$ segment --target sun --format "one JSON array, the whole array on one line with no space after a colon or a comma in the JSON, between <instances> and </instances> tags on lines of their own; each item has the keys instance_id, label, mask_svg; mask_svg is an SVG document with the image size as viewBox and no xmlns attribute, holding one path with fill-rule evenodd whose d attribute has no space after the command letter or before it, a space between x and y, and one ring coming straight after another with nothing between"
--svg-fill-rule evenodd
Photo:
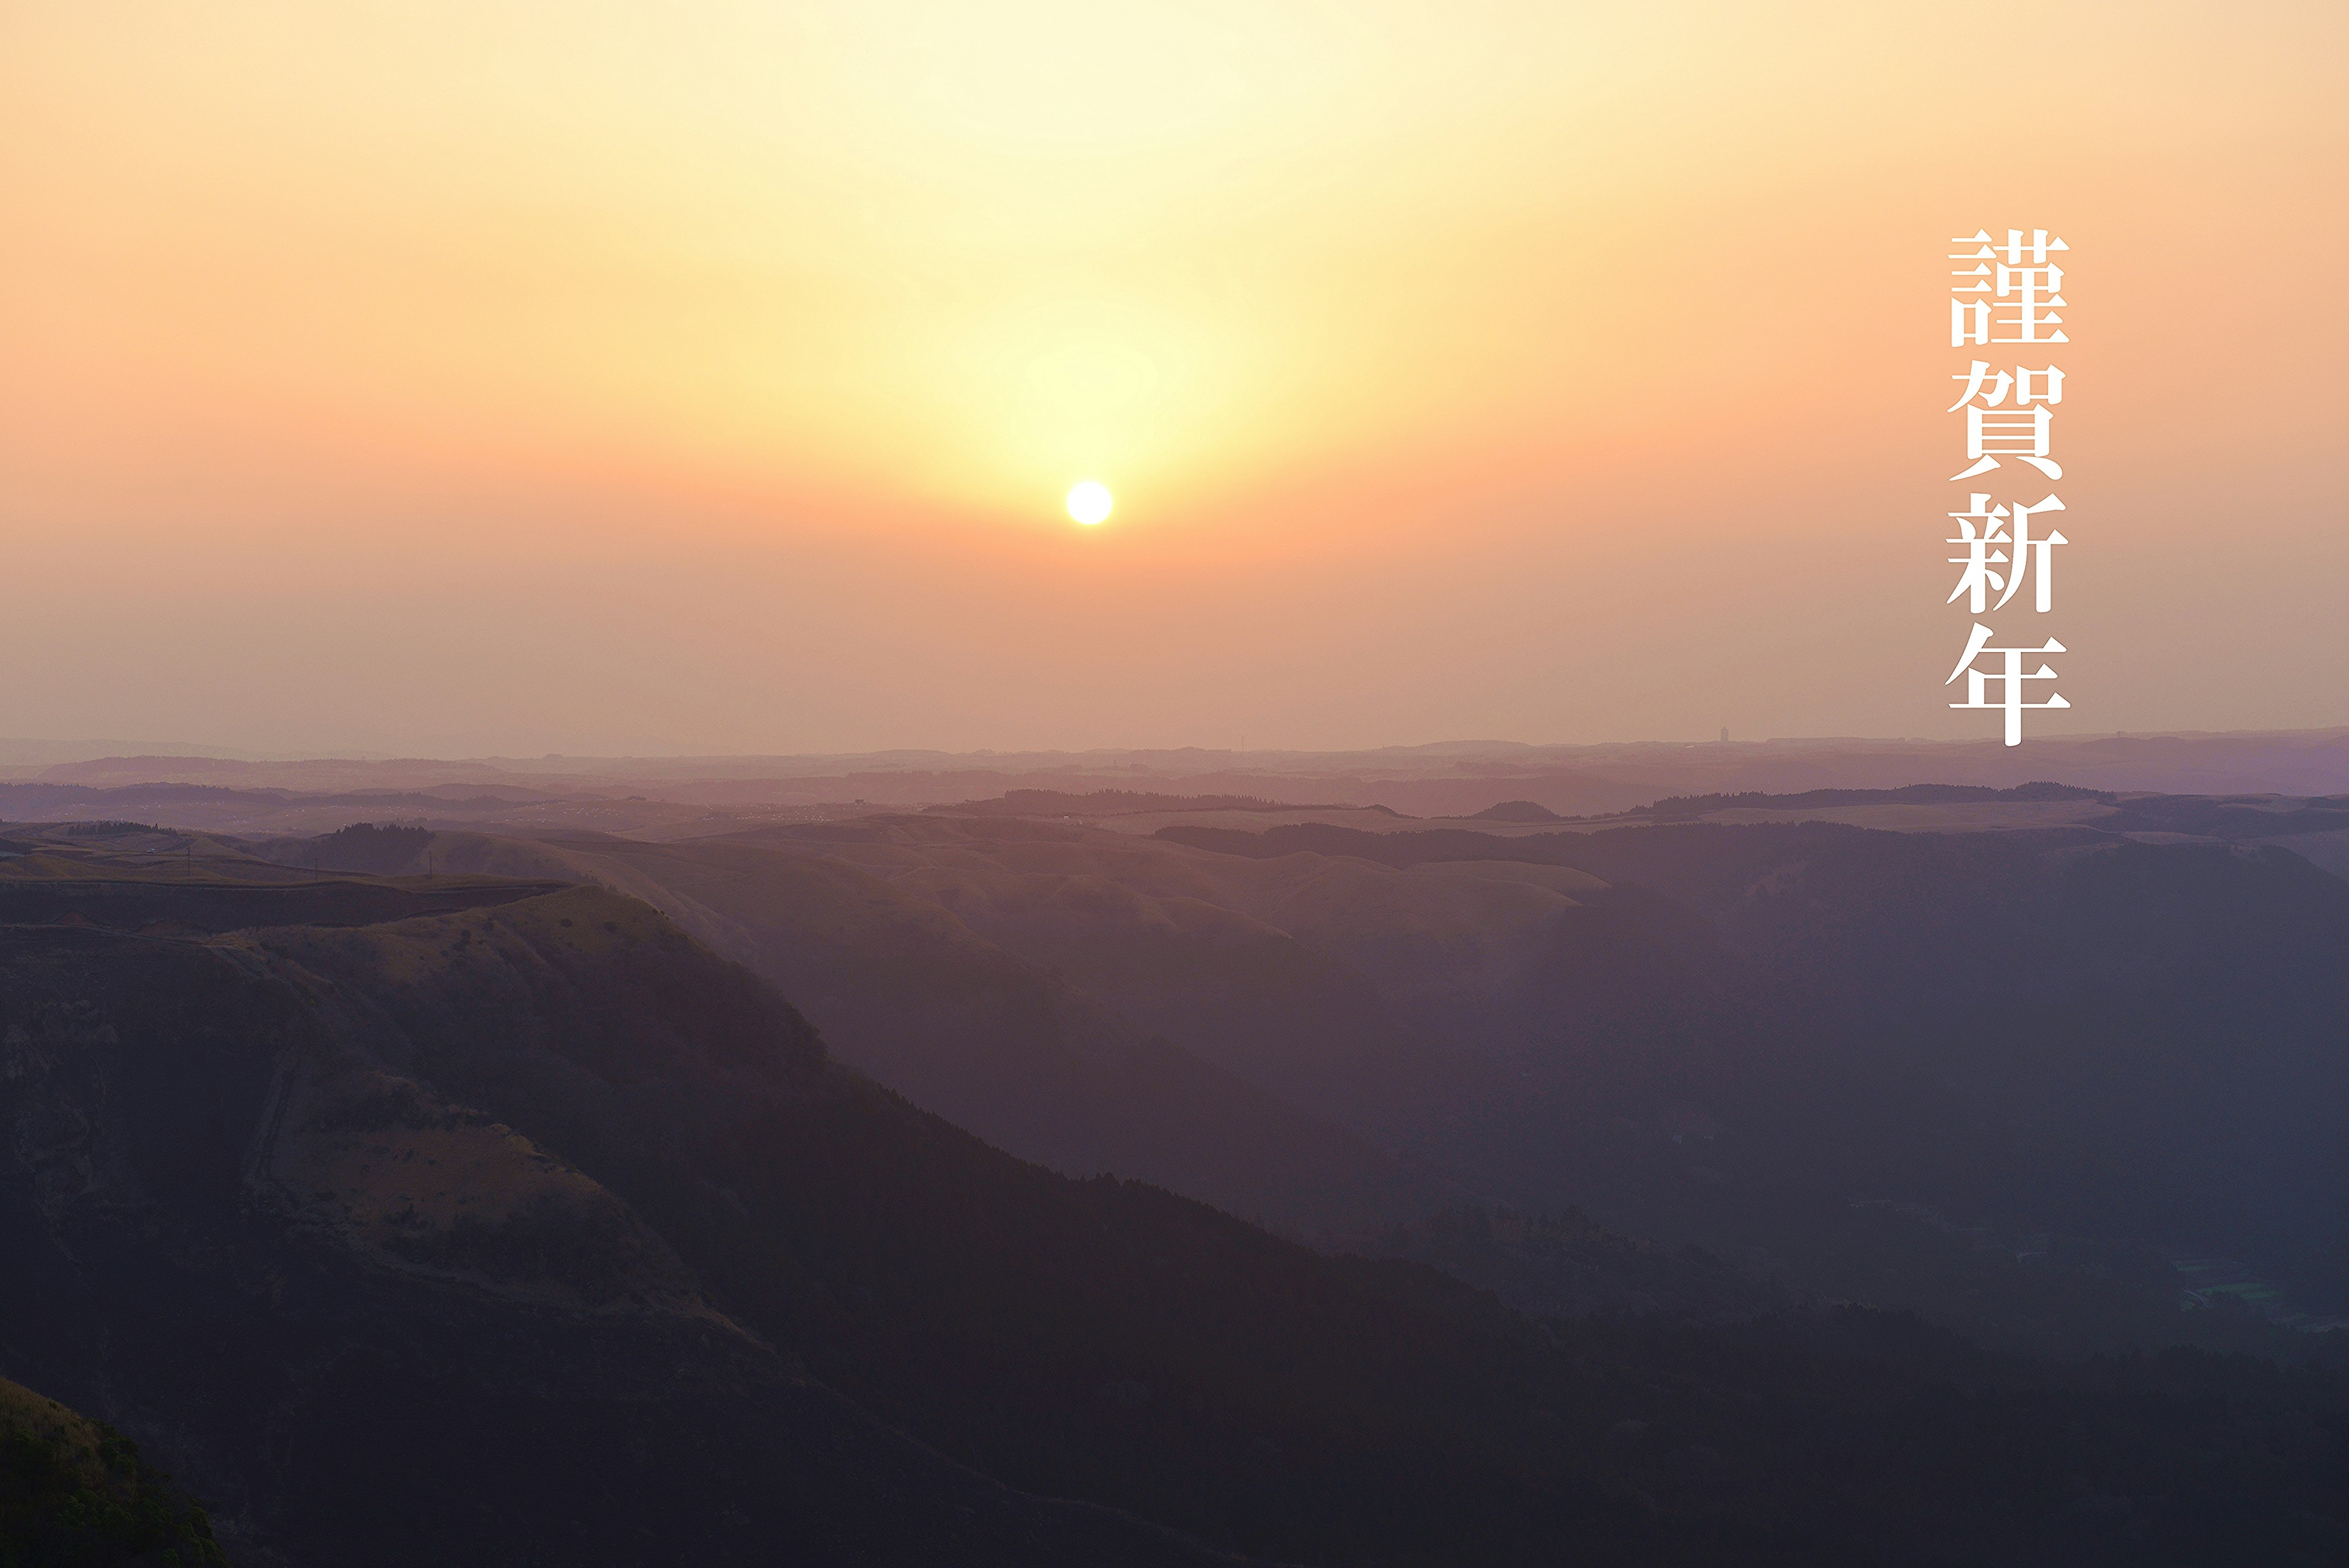
<instances>
[{"instance_id":1,"label":"sun","mask_svg":"<svg viewBox=\"0 0 2349 1568\"><path fill-rule=\"evenodd\" d=\"M1079 524L1089 525L1099 524L1110 515L1113 504L1112 494L1106 486L1098 482L1087 480L1073 486L1067 494L1066 506L1069 515Z\"/></svg>"}]
</instances>

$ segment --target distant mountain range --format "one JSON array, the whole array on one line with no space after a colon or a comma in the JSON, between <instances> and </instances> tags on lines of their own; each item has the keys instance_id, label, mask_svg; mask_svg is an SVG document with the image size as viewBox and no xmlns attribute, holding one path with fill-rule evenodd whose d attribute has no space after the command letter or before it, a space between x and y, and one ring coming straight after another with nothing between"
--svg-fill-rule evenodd
<instances>
[{"instance_id":1,"label":"distant mountain range","mask_svg":"<svg viewBox=\"0 0 2349 1568\"><path fill-rule=\"evenodd\" d=\"M0 761L0 782L113 789L175 784L318 796L431 794L461 804L412 802L414 813L435 826L479 826L486 797L506 796L518 825L555 826L546 803L567 802L578 809L569 826L626 832L715 812L770 816L827 806L908 807L991 802L1027 789L1076 797L1119 794L1313 805L1381 806L1413 816L1466 817L1505 803L1527 803L1568 817L1622 812L1673 796L1898 788L1920 782L2004 788L2050 779L2100 791L2315 796L2349 793L2349 730L2034 739L2029 745L1854 739L1549 745L1473 742L1349 752L1218 751L1195 748L1012 753L907 751L855 755L619 758L261 760L194 754L88 755L75 761L19 742L20 762ZM183 802L174 826L317 832L367 818L364 802L316 802L316 809L256 799L241 810L233 801ZM21 820L108 814L97 802L34 809L0 794L0 815Z\"/></svg>"},{"instance_id":2,"label":"distant mountain range","mask_svg":"<svg viewBox=\"0 0 2349 1568\"><path fill-rule=\"evenodd\" d=\"M0 834L0 1374L137 1439L173 1520L202 1498L229 1559L244 1564L842 1563L2046 1564L2323 1561L2349 1538L2349 1352L2270 1309L2181 1305L2168 1247L2248 1259L2309 1317L2349 1296L2339 1119L2349 1104L2349 885L2288 846L2345 837L2337 802L1966 792L1789 802L1743 796L1609 822L1358 826L1208 805L1095 824L1003 813L868 814L668 837L379 826L271 840L86 820Z\"/></svg>"}]
</instances>

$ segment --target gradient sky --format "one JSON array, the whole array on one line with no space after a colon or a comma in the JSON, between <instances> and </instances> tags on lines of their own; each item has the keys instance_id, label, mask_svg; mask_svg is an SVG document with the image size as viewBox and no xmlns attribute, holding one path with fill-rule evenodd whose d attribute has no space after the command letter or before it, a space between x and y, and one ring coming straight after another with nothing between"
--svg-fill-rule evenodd
<instances>
[{"instance_id":1,"label":"gradient sky","mask_svg":"<svg viewBox=\"0 0 2349 1568\"><path fill-rule=\"evenodd\" d=\"M0 2L0 535L14 588L0 629L0 735L191 741L273 750L504 754L1179 744L1345 746L1476 737L1556 741L1822 734L1992 735L1995 720L1940 706L1967 627L1941 559L1959 456L1942 254L1950 234L2044 224L2072 244L2057 614L1998 621L2062 637L2068 732L2349 724L2349 541L2343 527L2349 26L2339 5L2182 5L985 4ZM1110 524L1075 527L1060 497L1088 476L1118 494Z\"/></svg>"}]
</instances>

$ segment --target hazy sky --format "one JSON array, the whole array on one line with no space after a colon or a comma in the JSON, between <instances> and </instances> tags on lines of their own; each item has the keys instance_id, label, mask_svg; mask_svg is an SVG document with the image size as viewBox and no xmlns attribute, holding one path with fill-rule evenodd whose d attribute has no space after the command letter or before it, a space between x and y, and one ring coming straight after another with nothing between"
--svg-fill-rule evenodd
<instances>
[{"instance_id":1,"label":"hazy sky","mask_svg":"<svg viewBox=\"0 0 2349 1568\"><path fill-rule=\"evenodd\" d=\"M2057 613L1997 622L2062 638L2070 732L2349 724L2349 539L2344 530L2348 13L2338 5L1886 5L1137 3L826 4L0 2L0 540L10 572L0 735L180 740L285 750L542 753L1153 744L1354 745L1481 736L1547 741L1812 734L1992 735L1995 718L1942 707L1970 618L1943 603L1959 443L1943 255L1951 234L2047 225L2071 243ZM1079 528L1060 498L1084 477L1115 491L1112 520Z\"/></svg>"}]
</instances>

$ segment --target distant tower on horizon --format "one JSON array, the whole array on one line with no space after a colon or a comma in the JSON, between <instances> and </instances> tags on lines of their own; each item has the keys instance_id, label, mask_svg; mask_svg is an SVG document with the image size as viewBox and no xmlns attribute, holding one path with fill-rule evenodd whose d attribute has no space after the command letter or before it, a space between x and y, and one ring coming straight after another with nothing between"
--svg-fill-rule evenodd
<instances>
[{"instance_id":1,"label":"distant tower on horizon","mask_svg":"<svg viewBox=\"0 0 2349 1568\"><path fill-rule=\"evenodd\" d=\"M1724 744L1730 741L1730 732L1727 726L1723 726L1719 732L1719 741Z\"/></svg>"}]
</instances>

